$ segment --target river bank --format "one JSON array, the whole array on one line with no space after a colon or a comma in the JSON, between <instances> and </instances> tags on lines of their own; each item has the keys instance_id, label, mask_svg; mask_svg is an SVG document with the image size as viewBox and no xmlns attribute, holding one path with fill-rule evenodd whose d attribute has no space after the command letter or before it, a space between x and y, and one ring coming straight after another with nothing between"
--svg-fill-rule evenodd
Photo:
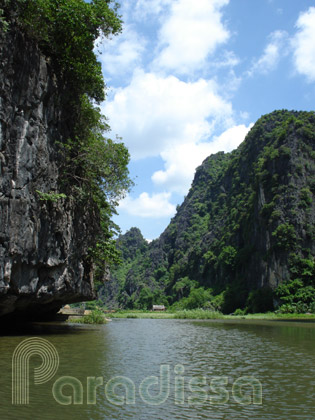
<instances>
[{"instance_id":1,"label":"river bank","mask_svg":"<svg viewBox=\"0 0 315 420\"><path fill-rule=\"evenodd\" d=\"M294 321L299 320L310 320L315 322L315 314L278 314L273 312L242 315L225 315L219 312L210 311L199 309L193 310L185 310L172 312L170 311L164 311L158 312L138 310L122 310L106 314L107 318L127 318L150 319L232 319L261 320L290 320Z\"/></svg>"}]
</instances>

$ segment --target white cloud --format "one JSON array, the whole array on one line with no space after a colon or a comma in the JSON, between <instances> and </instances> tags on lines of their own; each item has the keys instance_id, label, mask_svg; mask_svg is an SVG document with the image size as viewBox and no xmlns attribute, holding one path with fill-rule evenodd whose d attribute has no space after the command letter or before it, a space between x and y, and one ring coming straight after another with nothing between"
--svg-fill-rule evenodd
<instances>
[{"instance_id":1,"label":"white cloud","mask_svg":"<svg viewBox=\"0 0 315 420\"><path fill-rule=\"evenodd\" d=\"M215 136L213 140L210 144L212 147L211 153L215 153L220 151L229 152L237 148L244 139L248 132L253 126L253 122L247 126L243 125L234 126L230 128L225 131L219 136Z\"/></svg>"},{"instance_id":2,"label":"white cloud","mask_svg":"<svg viewBox=\"0 0 315 420\"><path fill-rule=\"evenodd\" d=\"M263 53L261 57L255 62L250 70L249 69L248 75L251 76L255 73L267 74L276 68L282 56L287 55L287 47L286 47L288 36L287 32L278 30L269 35L270 41L265 48Z\"/></svg>"},{"instance_id":3,"label":"white cloud","mask_svg":"<svg viewBox=\"0 0 315 420\"><path fill-rule=\"evenodd\" d=\"M121 135L131 154L132 159L136 159L161 155L162 153L178 144L195 143L207 138L212 134L214 127L219 126L225 128L233 124L231 104L218 95L218 87L214 81L201 79L195 82L186 83L173 76L162 77L152 73L146 73L137 69L129 86L116 90L112 99L105 102L103 106L103 112L109 119L109 123L114 133Z\"/></svg>"},{"instance_id":4,"label":"white cloud","mask_svg":"<svg viewBox=\"0 0 315 420\"><path fill-rule=\"evenodd\" d=\"M161 155L165 162L165 170L156 171L152 176L152 181L157 185L161 186L169 191L176 192L183 195L187 193L193 177L196 167L211 153L209 143L205 143L197 144L193 142L188 142L190 143L178 144L164 151Z\"/></svg>"},{"instance_id":5,"label":"white cloud","mask_svg":"<svg viewBox=\"0 0 315 420\"><path fill-rule=\"evenodd\" d=\"M123 33L114 37L110 40L106 39L104 43L99 43L96 49L101 53L98 58L101 61L103 70L108 80L108 75L113 76L119 74L123 74L127 72L132 72L134 67L140 63L146 46L146 40L143 38L129 26L125 24Z\"/></svg>"},{"instance_id":6,"label":"white cloud","mask_svg":"<svg viewBox=\"0 0 315 420\"><path fill-rule=\"evenodd\" d=\"M224 50L222 58L218 61L214 61L213 65L218 68L227 67L233 67L237 66L240 62L240 60L233 51Z\"/></svg>"},{"instance_id":7,"label":"white cloud","mask_svg":"<svg viewBox=\"0 0 315 420\"><path fill-rule=\"evenodd\" d=\"M175 206L169 202L172 193L166 193L166 192L154 194L154 192L151 196L146 192L142 192L139 197L134 199L128 195L125 199L120 202L118 210L124 210L129 214L135 216L146 218L157 218L170 217L174 215L176 210Z\"/></svg>"},{"instance_id":8,"label":"white cloud","mask_svg":"<svg viewBox=\"0 0 315 420\"><path fill-rule=\"evenodd\" d=\"M219 151L229 152L237 147L244 139L249 130L252 126L252 124L247 127L244 125L235 126L228 129L219 136L215 136L211 142L177 144L170 148L164 151L161 155L165 161L165 170L160 170L155 172L152 177L154 183L167 189L167 190L181 194L186 194L193 178L196 167L200 165L205 158L210 155Z\"/></svg>"},{"instance_id":9,"label":"white cloud","mask_svg":"<svg viewBox=\"0 0 315 420\"><path fill-rule=\"evenodd\" d=\"M146 17L148 15L156 15L160 14L165 7L170 5L172 2L172 0L137 0L135 5L134 8L135 15L138 19Z\"/></svg>"},{"instance_id":10,"label":"white cloud","mask_svg":"<svg viewBox=\"0 0 315 420\"><path fill-rule=\"evenodd\" d=\"M214 52L217 46L227 41L229 37L229 33L222 21L220 9L229 3L229 0L200 0L193 2L190 0L178 0L172 2L170 14L162 26L159 35L159 42L161 50L154 63L155 67L160 68L177 71L177 73L184 74L203 67L206 59L208 55Z\"/></svg>"},{"instance_id":11,"label":"white cloud","mask_svg":"<svg viewBox=\"0 0 315 420\"><path fill-rule=\"evenodd\" d=\"M296 24L298 31L292 41L292 45L294 49L294 61L296 69L299 73L306 76L310 82L315 81L315 7L310 7L307 12L301 13Z\"/></svg>"}]
</instances>

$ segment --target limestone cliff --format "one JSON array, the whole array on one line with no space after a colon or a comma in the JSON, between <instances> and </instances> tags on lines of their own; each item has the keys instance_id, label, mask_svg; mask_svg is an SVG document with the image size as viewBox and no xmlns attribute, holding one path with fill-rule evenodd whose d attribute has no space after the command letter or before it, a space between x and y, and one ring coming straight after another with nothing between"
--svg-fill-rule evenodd
<instances>
[{"instance_id":1,"label":"limestone cliff","mask_svg":"<svg viewBox=\"0 0 315 420\"><path fill-rule=\"evenodd\" d=\"M145 250L140 249L128 252L130 245L134 243L131 236L136 237L133 229L117 240L117 246L128 248L123 250L124 264L112 272L113 284L118 283L118 296L114 297L104 290L103 295L112 299L113 303L122 307L150 308L153 303L173 304L181 300L184 308L200 307L210 300L209 296L201 288L211 291L215 296L211 301L212 306L227 313L245 307L253 313L273 309L272 291L285 283L289 292L283 302L295 303L291 310L310 311L315 301L315 204L314 200L315 186L315 134L315 113L280 110L261 117L250 131L238 149L228 154L222 152L209 156L197 170L190 191L168 226L158 239L150 243ZM284 295L282 290L276 297Z\"/></svg>"},{"instance_id":2,"label":"limestone cliff","mask_svg":"<svg viewBox=\"0 0 315 420\"><path fill-rule=\"evenodd\" d=\"M94 297L93 284L93 269L87 257L89 247L93 242L93 211L80 208L73 199L58 196L58 200L42 200L42 193L60 193L60 161L58 161L57 144L67 138L71 129L71 113L62 107L62 98L72 93L67 92L54 73L49 59L39 49L36 43L30 40L16 28L7 32L0 34L0 316L9 314L27 316L41 315L57 311L63 304L83 300L89 300Z\"/></svg>"}]
</instances>

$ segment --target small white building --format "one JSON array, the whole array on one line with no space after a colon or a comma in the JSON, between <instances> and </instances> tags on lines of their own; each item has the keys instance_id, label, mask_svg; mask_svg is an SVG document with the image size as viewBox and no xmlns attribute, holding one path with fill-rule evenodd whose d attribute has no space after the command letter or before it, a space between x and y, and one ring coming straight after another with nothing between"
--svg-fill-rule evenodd
<instances>
[{"instance_id":1,"label":"small white building","mask_svg":"<svg viewBox=\"0 0 315 420\"><path fill-rule=\"evenodd\" d=\"M166 309L164 305L153 305L152 310L153 311L165 311Z\"/></svg>"}]
</instances>

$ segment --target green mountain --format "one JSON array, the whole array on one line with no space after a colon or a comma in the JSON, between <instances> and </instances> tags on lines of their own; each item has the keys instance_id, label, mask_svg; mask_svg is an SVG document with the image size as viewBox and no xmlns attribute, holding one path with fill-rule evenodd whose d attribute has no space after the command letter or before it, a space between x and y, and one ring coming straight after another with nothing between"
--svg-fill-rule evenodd
<instances>
[{"instance_id":1,"label":"green mountain","mask_svg":"<svg viewBox=\"0 0 315 420\"><path fill-rule=\"evenodd\" d=\"M241 307L253 312L265 311L281 305L281 311L297 311L302 312L315 310L314 226L315 216L314 196L315 186L315 113L281 110L261 117L254 126L238 149L230 153L220 152L207 158L197 170L189 193L166 229L157 240L147 244L138 229L134 228L117 239L117 246L122 252L123 263L112 272L112 282L102 291L108 305L130 308L149 308L154 303L163 303L169 306L186 308L203 307L215 308L230 313ZM115 294L107 292L115 288Z\"/></svg>"}]
</instances>

